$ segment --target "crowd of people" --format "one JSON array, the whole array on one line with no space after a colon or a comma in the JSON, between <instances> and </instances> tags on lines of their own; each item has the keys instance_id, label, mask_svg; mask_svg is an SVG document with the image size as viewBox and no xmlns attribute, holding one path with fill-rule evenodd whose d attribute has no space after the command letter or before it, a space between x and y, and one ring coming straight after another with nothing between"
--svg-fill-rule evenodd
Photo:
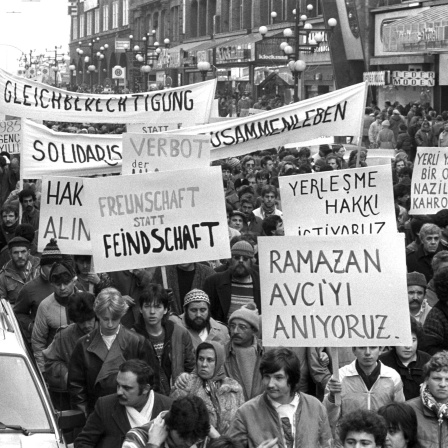
<instances>
[{"instance_id":1,"label":"crowd of people","mask_svg":"<svg viewBox=\"0 0 448 448\"><path fill-rule=\"evenodd\" d=\"M414 147L420 146L418 137L407 146L397 147L392 169L397 231L405 233L408 295L412 342L409 347L349 347L339 349L338 380L334 374L329 348L264 347L262 338L260 277L258 263L258 236L284 236L278 177L367 166L367 153L374 153L378 144L370 145L370 129L391 110L387 105L369 125L368 147L347 154L343 145L321 145L316 155L308 148L280 148L220 161L227 212L231 258L153 268L96 273L90 256L62 254L55 239L46 242L44 251L38 252L40 182L27 180L20 191L17 187L19 161L0 155L0 193L2 201L0 244L0 298L11 302L24 338L47 385L56 410L77 409L86 415L85 426L66 436L73 439L75 448L95 447L126 448L154 447L273 448L360 447L448 447L448 209L433 215L409 215L409 203ZM63 123L46 123L57 132L72 128L90 133L120 133L115 126ZM422 111L414 105L406 118L408 128L423 120ZM445 139L434 131L430 146ZM432 130L438 123L437 115L430 125Z\"/></svg>"}]
</instances>

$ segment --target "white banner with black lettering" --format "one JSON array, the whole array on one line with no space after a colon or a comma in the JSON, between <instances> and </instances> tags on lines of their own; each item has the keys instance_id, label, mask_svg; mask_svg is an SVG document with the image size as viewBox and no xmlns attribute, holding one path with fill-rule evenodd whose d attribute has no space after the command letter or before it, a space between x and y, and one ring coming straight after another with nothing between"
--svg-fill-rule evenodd
<instances>
[{"instance_id":1,"label":"white banner with black lettering","mask_svg":"<svg viewBox=\"0 0 448 448\"><path fill-rule=\"evenodd\" d=\"M87 209L84 204L85 202L85 192L83 186L84 178L62 177L57 177L49 176L42 179L42 191L40 207L40 215L38 239L38 251L42 252L52 237L57 240L59 248L63 254L91 255L92 251L90 237Z\"/></svg>"},{"instance_id":2,"label":"white banner with black lettering","mask_svg":"<svg viewBox=\"0 0 448 448\"><path fill-rule=\"evenodd\" d=\"M99 123L144 123L150 120L153 124L169 122L181 122L185 125L192 126L208 122L214 97L216 85L216 80L211 80L200 83L164 90L123 95L90 94L67 91L28 79L14 76L0 69L0 112L21 117L53 121Z\"/></svg>"},{"instance_id":3,"label":"white banner with black lettering","mask_svg":"<svg viewBox=\"0 0 448 448\"><path fill-rule=\"evenodd\" d=\"M97 178L84 180L86 203L89 214L89 221L96 224L91 227L91 238L95 268L99 272L133 269L196 262L230 257L230 251L224 194L220 167L208 167L206 168Z\"/></svg>"},{"instance_id":4,"label":"white banner with black lettering","mask_svg":"<svg viewBox=\"0 0 448 448\"><path fill-rule=\"evenodd\" d=\"M138 174L152 172L182 170L187 169L208 167L210 164L210 138L207 136L195 136L179 134L143 134L127 133L123 135L123 159L122 174Z\"/></svg>"},{"instance_id":5,"label":"white banner with black lettering","mask_svg":"<svg viewBox=\"0 0 448 448\"><path fill-rule=\"evenodd\" d=\"M363 111L365 104L367 83L361 83L309 99L251 116L182 129L183 134L210 134L212 146L211 160L216 160L243 155L252 152L315 139L324 136L348 136L359 137L362 130ZM177 131L167 131L173 133Z\"/></svg>"},{"instance_id":6,"label":"white banner with black lettering","mask_svg":"<svg viewBox=\"0 0 448 448\"><path fill-rule=\"evenodd\" d=\"M29 120L22 120L22 140L21 173L23 179L34 179L50 175L73 176L88 176L106 174L120 173L122 162L122 136L107 134L103 135L62 133L53 131L42 125L37 124Z\"/></svg>"},{"instance_id":7,"label":"white banner with black lettering","mask_svg":"<svg viewBox=\"0 0 448 448\"><path fill-rule=\"evenodd\" d=\"M21 120L8 120L6 121L0 121L0 152L6 152L10 154L15 154L20 153L21 145Z\"/></svg>"},{"instance_id":8,"label":"white banner with black lettering","mask_svg":"<svg viewBox=\"0 0 448 448\"><path fill-rule=\"evenodd\" d=\"M285 231L286 235L313 236L321 236L382 234L397 234L397 229L393 193L392 173L390 165L384 165L344 170L340 170L290 176L279 177L280 191Z\"/></svg>"},{"instance_id":9,"label":"white banner with black lettering","mask_svg":"<svg viewBox=\"0 0 448 448\"><path fill-rule=\"evenodd\" d=\"M295 236L280 236L262 237L258 239L261 292L262 338L264 346L316 347L393 346L411 344L410 320L406 284L406 267L404 245L404 235L397 233L386 238L375 235L361 235L306 238Z\"/></svg>"}]
</instances>

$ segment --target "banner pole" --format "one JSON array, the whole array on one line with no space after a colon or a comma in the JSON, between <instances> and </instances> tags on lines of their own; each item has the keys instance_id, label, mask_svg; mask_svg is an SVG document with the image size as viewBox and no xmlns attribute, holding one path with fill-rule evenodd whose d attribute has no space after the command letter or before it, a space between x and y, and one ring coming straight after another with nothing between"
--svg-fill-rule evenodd
<instances>
[{"instance_id":1,"label":"banner pole","mask_svg":"<svg viewBox=\"0 0 448 448\"><path fill-rule=\"evenodd\" d=\"M162 266L161 269L162 277L163 287L166 289L168 289L167 275L166 271L166 267L164 266Z\"/></svg>"},{"instance_id":2,"label":"banner pole","mask_svg":"<svg viewBox=\"0 0 448 448\"><path fill-rule=\"evenodd\" d=\"M354 167L358 168L360 165L360 155L362 146L363 132L364 120L365 114L363 110L362 113L362 117L361 121L360 128L358 143L358 151L356 159L356 166ZM368 84L369 83L365 82L364 99L363 105L365 107L368 89Z\"/></svg>"},{"instance_id":3,"label":"banner pole","mask_svg":"<svg viewBox=\"0 0 448 448\"><path fill-rule=\"evenodd\" d=\"M338 348L336 347L330 347L331 358L332 362L332 367L333 373L332 377L335 381L339 381L339 363ZM335 404L338 406L342 405L341 404L341 395L342 394L338 393L334 395L335 399Z\"/></svg>"}]
</instances>

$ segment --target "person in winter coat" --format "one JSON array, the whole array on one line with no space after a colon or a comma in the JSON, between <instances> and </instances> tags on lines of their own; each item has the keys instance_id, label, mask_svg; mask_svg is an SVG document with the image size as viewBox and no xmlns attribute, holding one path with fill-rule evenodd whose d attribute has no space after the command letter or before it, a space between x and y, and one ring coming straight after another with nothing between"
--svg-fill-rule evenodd
<instances>
[{"instance_id":1,"label":"person in winter coat","mask_svg":"<svg viewBox=\"0 0 448 448\"><path fill-rule=\"evenodd\" d=\"M422 448L440 448L448 446L448 351L443 351L434 355L425 366L425 379L421 389L420 396L408 401L407 404L413 408L417 416L418 428L418 440Z\"/></svg>"},{"instance_id":2,"label":"person in winter coat","mask_svg":"<svg viewBox=\"0 0 448 448\"><path fill-rule=\"evenodd\" d=\"M255 448L270 442L268 446L278 446L278 448L303 447L317 447L326 448L332 446L332 436L325 408L318 399L309 395L298 391L298 385L300 378L300 369L298 357L290 350L284 347L279 347L266 352L263 356L260 367L264 392L244 404L238 409L227 434L233 440L240 441L245 448Z\"/></svg>"},{"instance_id":3,"label":"person in winter coat","mask_svg":"<svg viewBox=\"0 0 448 448\"><path fill-rule=\"evenodd\" d=\"M378 135L382 128L381 121L382 123L382 118L380 114L377 114L374 121L371 124L369 128L368 135L370 144L370 148L377 148L377 139Z\"/></svg>"},{"instance_id":4,"label":"person in winter coat","mask_svg":"<svg viewBox=\"0 0 448 448\"><path fill-rule=\"evenodd\" d=\"M188 395L194 395L200 397L205 403L209 413L210 419L210 423L221 435L225 434L234 418L236 410L245 402L242 387L237 381L226 376L223 368L225 359L225 353L223 345L215 341L202 342L197 348L196 355L196 365L195 372L189 376L187 386L183 389L174 388L170 396L175 399Z\"/></svg>"},{"instance_id":5,"label":"person in winter coat","mask_svg":"<svg viewBox=\"0 0 448 448\"><path fill-rule=\"evenodd\" d=\"M94 299L94 295L80 290L68 299L67 311L68 317L72 324L60 328L57 332L53 341L48 348L43 351L45 366L44 376L49 386L49 390L54 406L59 410L63 410L70 409L69 397L67 388L68 366L72 353L77 342L80 338L94 329L96 324L95 314L93 310Z\"/></svg>"},{"instance_id":6,"label":"person in winter coat","mask_svg":"<svg viewBox=\"0 0 448 448\"><path fill-rule=\"evenodd\" d=\"M69 362L68 375L68 387L72 409L82 410L88 416L94 409L95 403L99 397L111 394L116 391L116 380L120 365L125 361L136 358L148 363L154 371L154 389L158 392L160 383L159 364L147 340L135 332L128 329L121 324L121 320L129 308L128 301L119 291L113 288L106 288L99 293L94 302L94 310L99 322L99 327L82 337L76 344Z\"/></svg>"},{"instance_id":7,"label":"person in winter coat","mask_svg":"<svg viewBox=\"0 0 448 448\"><path fill-rule=\"evenodd\" d=\"M377 144L378 148L390 149L394 149L396 144L395 136L394 135L393 131L390 130L390 124L389 120L384 120L382 123L382 129L379 133L377 137Z\"/></svg>"},{"instance_id":8,"label":"person in winter coat","mask_svg":"<svg viewBox=\"0 0 448 448\"><path fill-rule=\"evenodd\" d=\"M160 366L161 392L166 395L170 394L172 384L181 373L185 372L189 373L193 371L195 364L193 343L189 332L182 326L176 324L168 319L170 310L170 305L168 293L161 285L152 283L140 297L139 301L141 317L139 321L133 328L137 333L143 336L149 341L155 357L159 360Z\"/></svg>"},{"instance_id":9,"label":"person in winter coat","mask_svg":"<svg viewBox=\"0 0 448 448\"><path fill-rule=\"evenodd\" d=\"M355 361L339 369L339 382L332 378L327 384L325 397L323 403L327 410L331 428L335 431L339 419L350 412L362 409L367 410L378 410L381 406L393 402L404 402L403 384L399 375L394 369L388 367L378 360L380 347L375 347L353 347L353 352L356 357ZM341 393L341 404L335 404L335 393Z\"/></svg>"},{"instance_id":10,"label":"person in winter coat","mask_svg":"<svg viewBox=\"0 0 448 448\"><path fill-rule=\"evenodd\" d=\"M416 146L419 147L432 147L433 143L433 136L429 122L426 120L424 120L420 129L416 132L415 136Z\"/></svg>"},{"instance_id":11,"label":"person in winter coat","mask_svg":"<svg viewBox=\"0 0 448 448\"><path fill-rule=\"evenodd\" d=\"M400 112L396 109L394 109L392 114L389 119L390 125L390 130L392 130L394 134L394 135L396 142L399 134L399 126L403 124L404 125L405 124L405 120L404 119L400 114Z\"/></svg>"},{"instance_id":12,"label":"person in winter coat","mask_svg":"<svg viewBox=\"0 0 448 448\"><path fill-rule=\"evenodd\" d=\"M399 130L397 140L396 149L399 150L404 151L408 156L409 158L412 147L412 140L411 136L407 133L407 127L404 123L399 125Z\"/></svg>"},{"instance_id":13,"label":"person in winter coat","mask_svg":"<svg viewBox=\"0 0 448 448\"><path fill-rule=\"evenodd\" d=\"M424 370L424 365L430 360L431 356L423 351L417 350L418 341L423 338L423 330L420 324L415 319L411 317L411 328L412 344L409 346L400 346L392 347L390 351L381 355L379 359L383 364L395 370L399 373L403 383L403 391L406 401L419 396L420 386L423 382L425 377Z\"/></svg>"}]
</instances>

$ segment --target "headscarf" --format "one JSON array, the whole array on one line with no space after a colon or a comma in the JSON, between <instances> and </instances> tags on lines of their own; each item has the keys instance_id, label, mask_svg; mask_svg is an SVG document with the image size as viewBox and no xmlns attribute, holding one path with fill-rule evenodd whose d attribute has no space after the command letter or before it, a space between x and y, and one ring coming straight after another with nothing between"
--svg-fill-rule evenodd
<instances>
[{"instance_id":1,"label":"headscarf","mask_svg":"<svg viewBox=\"0 0 448 448\"><path fill-rule=\"evenodd\" d=\"M202 343L197 347L196 354L196 366L198 361L199 352L208 348L212 348L214 350L216 359L215 364L215 368L212 379L207 380L202 380L206 383L215 383L222 380L226 377L224 369L225 355L224 346L216 341L207 341Z\"/></svg>"}]
</instances>

